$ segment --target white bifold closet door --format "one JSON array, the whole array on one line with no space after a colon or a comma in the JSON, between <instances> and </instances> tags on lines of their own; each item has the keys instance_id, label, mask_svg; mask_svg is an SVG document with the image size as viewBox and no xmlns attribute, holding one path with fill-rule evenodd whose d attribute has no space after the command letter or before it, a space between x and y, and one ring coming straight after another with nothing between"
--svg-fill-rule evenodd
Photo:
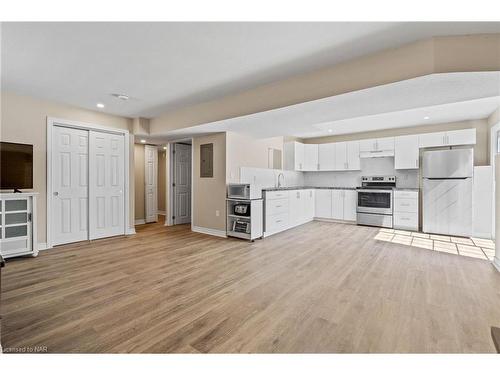
<instances>
[{"instance_id":1,"label":"white bifold closet door","mask_svg":"<svg viewBox=\"0 0 500 375\"><path fill-rule=\"evenodd\" d=\"M124 200L124 148L124 135L94 131L89 132L89 239L94 239L119 235L125 234Z\"/></svg>"},{"instance_id":2,"label":"white bifold closet door","mask_svg":"<svg viewBox=\"0 0 500 375\"><path fill-rule=\"evenodd\" d=\"M154 222L158 221L157 206L157 178L158 156L158 150L156 146L145 145L145 222Z\"/></svg>"},{"instance_id":3,"label":"white bifold closet door","mask_svg":"<svg viewBox=\"0 0 500 375\"><path fill-rule=\"evenodd\" d=\"M51 232L53 245L75 242L89 239L88 238L88 131L77 129L55 126L53 130L52 141L52 182L51 216L52 228Z\"/></svg>"}]
</instances>

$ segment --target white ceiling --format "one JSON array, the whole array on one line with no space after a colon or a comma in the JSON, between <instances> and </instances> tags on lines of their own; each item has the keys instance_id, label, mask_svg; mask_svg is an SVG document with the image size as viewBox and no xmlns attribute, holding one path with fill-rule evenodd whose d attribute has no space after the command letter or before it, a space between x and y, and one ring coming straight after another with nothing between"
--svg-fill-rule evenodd
<instances>
[{"instance_id":1,"label":"white ceiling","mask_svg":"<svg viewBox=\"0 0 500 375\"><path fill-rule=\"evenodd\" d=\"M105 104L104 112L133 117L139 116L152 117L166 111L231 94L293 75L351 59L359 56L432 36L500 32L500 23L463 22L371 23L365 22L331 23L105 23L2 23L2 89L95 110L97 101ZM110 97L111 92L129 94L133 98L126 102Z\"/></svg>"},{"instance_id":2,"label":"white ceiling","mask_svg":"<svg viewBox=\"0 0 500 375\"><path fill-rule=\"evenodd\" d=\"M500 104L500 72L473 72L471 73L455 73L435 74L335 96L268 111L215 122L155 135L156 140L163 142L169 139L176 139L214 132L233 131L244 133L259 138L278 136L294 136L304 138L343 134L420 125L451 122L487 118ZM423 120L426 115L429 119Z\"/></svg>"}]
</instances>

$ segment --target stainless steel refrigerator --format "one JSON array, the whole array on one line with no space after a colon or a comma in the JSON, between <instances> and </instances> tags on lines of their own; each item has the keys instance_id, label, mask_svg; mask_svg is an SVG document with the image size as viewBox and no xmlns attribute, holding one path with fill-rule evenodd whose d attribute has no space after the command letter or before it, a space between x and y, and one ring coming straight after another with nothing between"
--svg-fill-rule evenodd
<instances>
[{"instance_id":1,"label":"stainless steel refrigerator","mask_svg":"<svg viewBox=\"0 0 500 375\"><path fill-rule=\"evenodd\" d=\"M462 149L427 151L423 154L423 168L422 172L423 184L423 231L429 233L463 236L472 236L472 203L473 149Z\"/></svg>"}]
</instances>

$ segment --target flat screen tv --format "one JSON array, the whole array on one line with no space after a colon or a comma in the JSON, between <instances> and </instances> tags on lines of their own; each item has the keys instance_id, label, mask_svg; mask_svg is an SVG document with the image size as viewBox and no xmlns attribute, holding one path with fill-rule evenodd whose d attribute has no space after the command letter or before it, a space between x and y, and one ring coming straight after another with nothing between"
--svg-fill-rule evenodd
<instances>
[{"instance_id":1,"label":"flat screen tv","mask_svg":"<svg viewBox=\"0 0 500 375\"><path fill-rule=\"evenodd\" d=\"M33 189L33 146L34 145L4 142L0 142L0 189L12 189L16 190L21 189Z\"/></svg>"}]
</instances>

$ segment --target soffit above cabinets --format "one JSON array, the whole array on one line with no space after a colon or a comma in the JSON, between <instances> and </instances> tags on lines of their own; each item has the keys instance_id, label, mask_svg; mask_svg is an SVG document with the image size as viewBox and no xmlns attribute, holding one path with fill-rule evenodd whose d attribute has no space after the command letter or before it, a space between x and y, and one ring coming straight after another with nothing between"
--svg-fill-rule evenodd
<instances>
[{"instance_id":1,"label":"soffit above cabinets","mask_svg":"<svg viewBox=\"0 0 500 375\"><path fill-rule=\"evenodd\" d=\"M468 73L446 73L430 75L299 104L259 113L153 135L175 139L194 135L225 131L241 132L259 138L286 136L307 138L413 126L428 124L453 122L486 118L500 105L500 72L470 72Z\"/></svg>"}]
</instances>

